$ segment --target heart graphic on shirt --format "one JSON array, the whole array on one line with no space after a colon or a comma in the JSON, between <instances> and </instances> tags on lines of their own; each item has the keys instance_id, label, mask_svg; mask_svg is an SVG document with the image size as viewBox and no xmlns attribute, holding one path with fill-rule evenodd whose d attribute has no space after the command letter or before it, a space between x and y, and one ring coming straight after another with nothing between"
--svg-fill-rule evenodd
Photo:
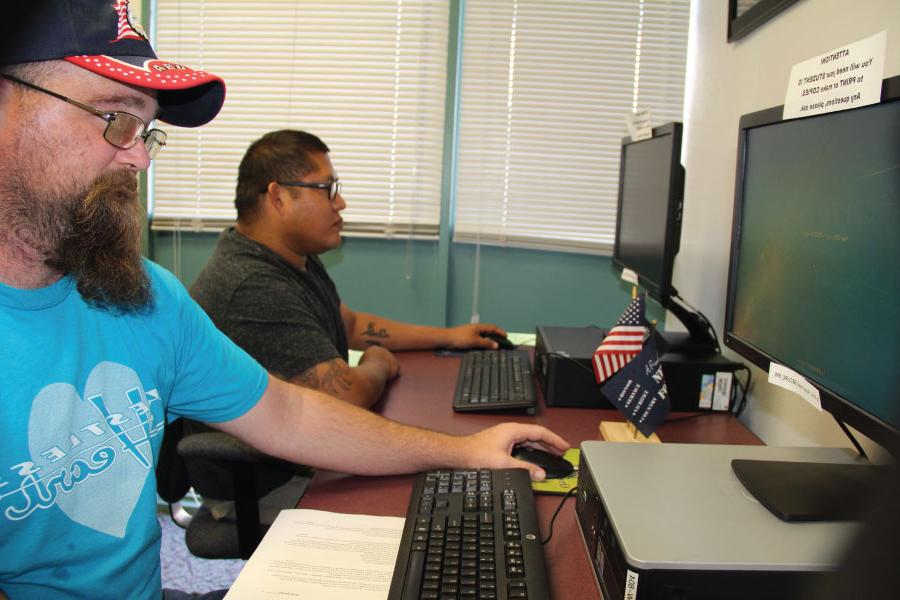
<instances>
[{"instance_id":1,"label":"heart graphic on shirt","mask_svg":"<svg viewBox=\"0 0 900 600\"><path fill-rule=\"evenodd\" d=\"M153 465L152 452L146 428L141 423L140 415L145 414L151 428L156 431L154 414L146 409L150 402L135 371L117 363L101 362L92 370L85 384L83 398L71 384L55 383L47 386L35 397L30 415L28 436L31 458L40 469L39 475L51 494L56 494L55 504L72 520L87 527L121 538ZM143 407L137 413L133 405L137 400Z\"/></svg>"}]
</instances>

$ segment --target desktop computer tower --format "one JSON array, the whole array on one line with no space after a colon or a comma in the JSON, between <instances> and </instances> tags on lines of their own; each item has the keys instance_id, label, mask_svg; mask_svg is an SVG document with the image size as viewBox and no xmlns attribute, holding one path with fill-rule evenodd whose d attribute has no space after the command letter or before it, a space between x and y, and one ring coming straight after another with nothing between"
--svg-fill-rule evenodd
<instances>
[{"instance_id":1,"label":"desktop computer tower","mask_svg":"<svg viewBox=\"0 0 900 600\"><path fill-rule=\"evenodd\" d=\"M536 328L534 368L547 405L552 407L615 408L600 391L601 386L596 382L591 360L594 352L609 331L598 327L561 327L541 325ZM735 385L734 372L743 367L740 363L729 361L716 352L699 356L669 351L661 355L660 360L669 394L671 411L730 410ZM665 343L660 343L657 348L665 348Z\"/></svg>"},{"instance_id":2,"label":"desktop computer tower","mask_svg":"<svg viewBox=\"0 0 900 600\"><path fill-rule=\"evenodd\" d=\"M702 444L642 444L590 441L582 443L575 510L579 531L604 600L792 600L802 595L821 575L839 565L847 542L860 524L853 522L782 522L748 494L731 470L732 458L847 463L855 459L848 449L808 447L804 448Z\"/></svg>"},{"instance_id":3,"label":"desktop computer tower","mask_svg":"<svg viewBox=\"0 0 900 600\"><path fill-rule=\"evenodd\" d=\"M536 328L534 367L547 406L562 407L615 408L602 394L594 376L591 360L593 353L608 330L592 327L581 328L542 326Z\"/></svg>"}]
</instances>

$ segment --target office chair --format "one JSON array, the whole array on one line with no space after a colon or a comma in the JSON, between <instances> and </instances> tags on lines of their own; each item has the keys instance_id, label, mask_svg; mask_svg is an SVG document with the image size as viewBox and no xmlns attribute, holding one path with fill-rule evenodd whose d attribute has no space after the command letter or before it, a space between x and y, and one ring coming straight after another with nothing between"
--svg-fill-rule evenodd
<instances>
[{"instance_id":1,"label":"office chair","mask_svg":"<svg viewBox=\"0 0 900 600\"><path fill-rule=\"evenodd\" d=\"M166 425L157 468L157 492L170 506L170 513L174 521L185 529L185 539L188 549L193 555L203 558L237 558L248 559L269 527L261 523L258 499L298 474L310 477L315 473L311 468L294 464L263 454L232 436L183 419L177 419ZM235 520L214 518L207 508L202 506L191 516L179 510L180 502L192 486L199 495L220 500L229 500L235 503Z\"/></svg>"}]
</instances>

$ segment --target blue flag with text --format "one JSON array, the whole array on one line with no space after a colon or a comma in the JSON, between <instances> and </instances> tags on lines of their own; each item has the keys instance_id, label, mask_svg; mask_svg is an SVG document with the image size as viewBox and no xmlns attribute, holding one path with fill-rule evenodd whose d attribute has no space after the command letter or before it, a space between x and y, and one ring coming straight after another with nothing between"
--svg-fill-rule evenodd
<instances>
[{"instance_id":1,"label":"blue flag with text","mask_svg":"<svg viewBox=\"0 0 900 600\"><path fill-rule=\"evenodd\" d=\"M650 436L664 421L670 410L668 393L656 347L651 337L644 344L642 350L631 360L614 374L601 388L603 395L645 436Z\"/></svg>"}]
</instances>

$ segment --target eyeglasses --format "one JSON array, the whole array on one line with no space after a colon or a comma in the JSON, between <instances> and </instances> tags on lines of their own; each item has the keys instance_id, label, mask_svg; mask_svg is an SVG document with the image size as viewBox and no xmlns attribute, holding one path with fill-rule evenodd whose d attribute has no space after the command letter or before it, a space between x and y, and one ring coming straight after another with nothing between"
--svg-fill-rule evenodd
<instances>
[{"instance_id":1,"label":"eyeglasses","mask_svg":"<svg viewBox=\"0 0 900 600\"><path fill-rule=\"evenodd\" d=\"M342 185L339 179L335 179L329 183L317 183L297 181L276 181L279 185L297 187L303 187L326 190L328 191L328 199L332 203L341 191Z\"/></svg>"},{"instance_id":2,"label":"eyeglasses","mask_svg":"<svg viewBox=\"0 0 900 600\"><path fill-rule=\"evenodd\" d=\"M102 118L107 123L103 136L106 141L115 147L126 150L132 148L139 139L143 140L150 159L154 159L166 144L167 134L159 129L148 129L143 120L131 113L119 111L106 112L12 76L4 74L5 79L64 101Z\"/></svg>"}]
</instances>

